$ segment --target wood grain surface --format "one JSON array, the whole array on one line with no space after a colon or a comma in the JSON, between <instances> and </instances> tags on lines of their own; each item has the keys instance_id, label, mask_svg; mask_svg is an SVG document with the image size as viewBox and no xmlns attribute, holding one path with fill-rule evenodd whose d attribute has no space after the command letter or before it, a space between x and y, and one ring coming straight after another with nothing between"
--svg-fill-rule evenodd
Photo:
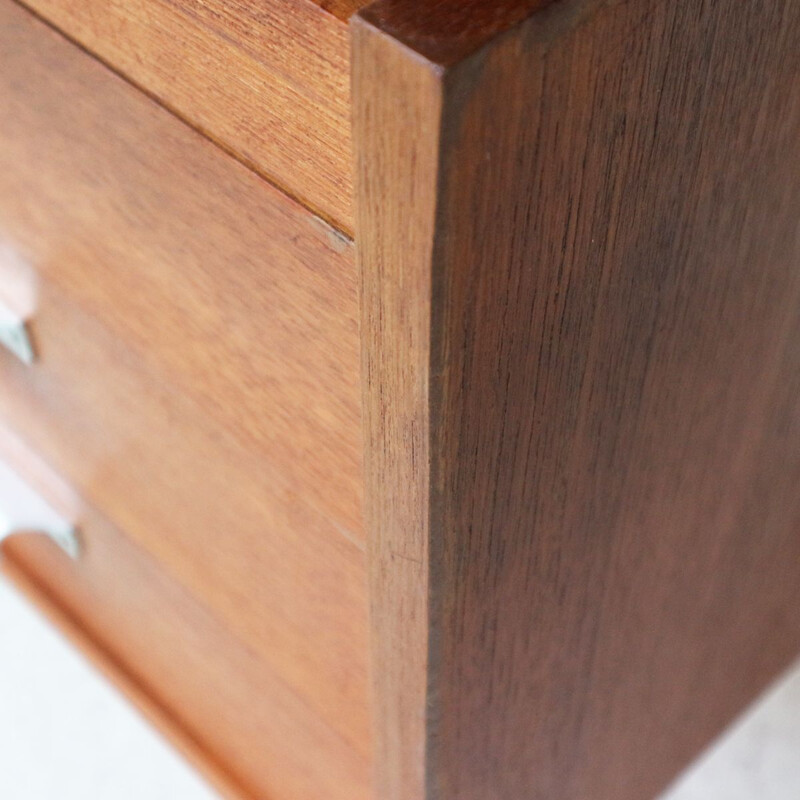
<instances>
[{"instance_id":1,"label":"wood grain surface","mask_svg":"<svg viewBox=\"0 0 800 800\"><path fill-rule=\"evenodd\" d=\"M371 743L367 689L367 605L361 510L357 303L352 245L12 2L0 2L0 141L0 294L28 310L39 360L30 368L0 350L0 415L92 504L185 587L280 680L363 759L369 759Z\"/></svg>"},{"instance_id":2,"label":"wood grain surface","mask_svg":"<svg viewBox=\"0 0 800 800\"><path fill-rule=\"evenodd\" d=\"M344 231L352 231L352 178L350 134L349 57L345 19L359 4L358 0L240 0L236 2L187 0L25 0L25 4L230 152Z\"/></svg>"},{"instance_id":3,"label":"wood grain surface","mask_svg":"<svg viewBox=\"0 0 800 800\"><path fill-rule=\"evenodd\" d=\"M360 19L439 66L449 66L465 59L497 36L506 32L535 12L546 8L556 0L449 0L438 0L422 3L409 0L390 2L384 0L367 4L359 14Z\"/></svg>"},{"instance_id":4,"label":"wood grain surface","mask_svg":"<svg viewBox=\"0 0 800 800\"><path fill-rule=\"evenodd\" d=\"M191 395L246 446L265 455L291 485L302 488L312 503L345 527L351 537L361 539L360 400L356 277L352 244L261 180L41 24L7 2L2 9L0 100L6 112L0 132L2 175L0 244L29 264L36 280L57 286L60 297L78 303L177 388Z\"/></svg>"},{"instance_id":5,"label":"wood grain surface","mask_svg":"<svg viewBox=\"0 0 800 800\"><path fill-rule=\"evenodd\" d=\"M3 545L3 570L24 587L117 683L126 691L149 718L159 724L228 797L259 799L263 798L365 800L369 797L370 761L322 719L257 653L204 605L169 577L161 564L119 532L106 517L87 505L67 509L78 523L83 547L79 561L72 561L43 536L14 536ZM49 493L53 485L49 470L23 448L15 447L13 465L52 503L58 505L63 499ZM8 462L8 437L0 430L0 458Z\"/></svg>"},{"instance_id":6,"label":"wood grain surface","mask_svg":"<svg viewBox=\"0 0 800 800\"><path fill-rule=\"evenodd\" d=\"M353 23L353 83L365 392L367 525L371 540L372 622L379 717L377 756L380 798L455 800L645 800L652 797L800 651L800 225L800 8L788 0L739 6L684 2L562 2L492 37L449 42L445 33L464 31L451 3L436 4L435 47L410 0L380 0Z\"/></svg>"},{"instance_id":7,"label":"wood grain surface","mask_svg":"<svg viewBox=\"0 0 800 800\"><path fill-rule=\"evenodd\" d=\"M357 247L361 280L363 413L365 436L365 515L368 537L373 673L377 687L374 703L377 737L375 744L376 796L382 800L409 800L422 796L422 768L425 748L429 599L428 573L430 452L427 423L431 385L426 363L431 349L431 320L430 247L435 234L435 195L432 189L437 171L440 92L438 72L409 58L408 53L356 20L353 30L356 170L358 192Z\"/></svg>"}]
</instances>

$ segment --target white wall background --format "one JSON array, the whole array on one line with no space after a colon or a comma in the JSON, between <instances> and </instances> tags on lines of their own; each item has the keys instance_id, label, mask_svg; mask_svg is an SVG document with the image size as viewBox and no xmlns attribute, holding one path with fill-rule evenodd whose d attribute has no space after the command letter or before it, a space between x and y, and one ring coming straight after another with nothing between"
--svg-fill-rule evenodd
<instances>
[{"instance_id":1,"label":"white wall background","mask_svg":"<svg viewBox=\"0 0 800 800\"><path fill-rule=\"evenodd\" d=\"M215 796L172 749L104 679L4 581L0 580L0 799L5 800L215 800ZM800 668L785 678L677 783L661 800L798 800L800 796Z\"/></svg>"}]
</instances>

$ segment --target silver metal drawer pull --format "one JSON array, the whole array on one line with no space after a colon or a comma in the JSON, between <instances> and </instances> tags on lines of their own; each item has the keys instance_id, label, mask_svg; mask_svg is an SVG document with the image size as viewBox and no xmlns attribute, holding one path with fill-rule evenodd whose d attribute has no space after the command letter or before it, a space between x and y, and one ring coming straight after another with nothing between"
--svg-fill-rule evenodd
<instances>
[{"instance_id":1,"label":"silver metal drawer pull","mask_svg":"<svg viewBox=\"0 0 800 800\"><path fill-rule=\"evenodd\" d=\"M0 343L7 349L15 355L24 363L30 365L35 361L35 354L32 342L25 319L15 312L0 300Z\"/></svg>"},{"instance_id":2,"label":"silver metal drawer pull","mask_svg":"<svg viewBox=\"0 0 800 800\"><path fill-rule=\"evenodd\" d=\"M13 534L25 532L40 533L48 536L73 558L77 558L80 550L78 534L73 524L58 513L9 467L0 461L0 542Z\"/></svg>"}]
</instances>

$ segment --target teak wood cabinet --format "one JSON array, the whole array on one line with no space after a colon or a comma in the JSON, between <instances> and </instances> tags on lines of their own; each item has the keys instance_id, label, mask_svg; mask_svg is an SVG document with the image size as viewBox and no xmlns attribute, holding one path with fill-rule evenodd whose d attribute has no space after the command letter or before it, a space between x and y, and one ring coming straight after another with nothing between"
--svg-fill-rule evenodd
<instances>
[{"instance_id":1,"label":"teak wood cabinet","mask_svg":"<svg viewBox=\"0 0 800 800\"><path fill-rule=\"evenodd\" d=\"M77 559L39 535L8 536L2 567L163 727L227 797L268 800L649 800L800 652L800 4L791 0L376 0L0 0L0 320L7 349L0 352L0 461L78 533Z\"/></svg>"}]
</instances>

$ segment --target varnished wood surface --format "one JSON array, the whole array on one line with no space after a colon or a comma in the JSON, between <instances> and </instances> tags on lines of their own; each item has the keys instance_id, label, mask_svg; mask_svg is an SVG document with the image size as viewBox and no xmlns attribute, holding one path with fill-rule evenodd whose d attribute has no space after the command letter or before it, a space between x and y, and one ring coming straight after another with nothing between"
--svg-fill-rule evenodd
<instances>
[{"instance_id":1,"label":"varnished wood surface","mask_svg":"<svg viewBox=\"0 0 800 800\"><path fill-rule=\"evenodd\" d=\"M95 510L84 505L68 508L78 520L83 548L79 561L72 561L43 536L23 535L10 538L3 546L3 568L53 614L58 625L81 644L156 723L160 725L228 797L264 800L268 798L368 800L370 769L369 760L320 718L318 714L247 645L231 633L231 629L166 574L162 565L132 543ZM33 454L22 463L14 464L52 503L62 501L47 494L52 482ZM0 438L0 456L7 461L7 436Z\"/></svg>"},{"instance_id":2,"label":"varnished wood surface","mask_svg":"<svg viewBox=\"0 0 800 800\"><path fill-rule=\"evenodd\" d=\"M355 279L351 247L325 226L18 7L3 1L0 5L0 102L5 111L0 127L0 292L33 308L31 327L39 358L30 368L0 350L0 415L87 499L211 610L281 680L364 759L370 756L365 568L360 520L360 449Z\"/></svg>"},{"instance_id":3,"label":"varnished wood surface","mask_svg":"<svg viewBox=\"0 0 800 800\"><path fill-rule=\"evenodd\" d=\"M281 483L281 478L265 461L242 448L187 399L179 396L130 358L125 346L74 307L61 307L44 294L40 308L46 314L35 330L52 363L37 367L35 375L0 352L0 414L88 500L101 507L109 518L201 600L300 696L361 752L370 753L370 734L367 683L366 589L363 551L303 499L302 495Z\"/></svg>"},{"instance_id":4,"label":"varnished wood surface","mask_svg":"<svg viewBox=\"0 0 800 800\"><path fill-rule=\"evenodd\" d=\"M246 446L263 452L293 487L301 487L312 503L357 538L361 537L359 374L356 279L352 245L319 221L44 26L7 2L2 12L0 98L4 112L0 138L2 166L0 241L30 263L34 273L80 304L165 376L171 385L192 394Z\"/></svg>"},{"instance_id":5,"label":"varnished wood surface","mask_svg":"<svg viewBox=\"0 0 800 800\"><path fill-rule=\"evenodd\" d=\"M428 565L429 518L428 499L430 451L427 425L430 385L428 370L422 369L431 347L430 244L434 236L435 198L432 188L438 160L437 122L440 112L439 73L409 60L407 52L355 21L353 32L354 70L356 173L358 193L357 243L361 282L363 411L365 435L365 518L368 534L373 675L376 683L375 704L376 739L375 746L376 795L383 800L406 800L423 797L423 769L425 754L429 600Z\"/></svg>"},{"instance_id":6,"label":"varnished wood surface","mask_svg":"<svg viewBox=\"0 0 800 800\"><path fill-rule=\"evenodd\" d=\"M789 0L733 7L715 3L557 3L455 62L463 43L445 41L428 50L424 27L412 35L414 3L396 0L366 11L353 32L355 134L367 443L367 526L370 533L375 672L380 713L377 748L381 798L455 800L645 800L651 797L800 651L800 346L800 9Z\"/></svg>"},{"instance_id":7,"label":"varnished wood surface","mask_svg":"<svg viewBox=\"0 0 800 800\"><path fill-rule=\"evenodd\" d=\"M548 8L555 0L436 0L432 2L420 2L416 0L376 0L363 8L359 15L360 19L434 63L443 66L453 65L466 58L499 35L511 29L533 13ZM584 0L572 3L573 9L603 0Z\"/></svg>"},{"instance_id":8,"label":"varnished wood surface","mask_svg":"<svg viewBox=\"0 0 800 800\"><path fill-rule=\"evenodd\" d=\"M358 0L336 0L319 3L309 0L243 0L233 3L222 0L142 0L134 3L120 0L25 0L25 4L244 162L344 231L352 231L352 199L348 41L344 20L359 4Z\"/></svg>"}]
</instances>

